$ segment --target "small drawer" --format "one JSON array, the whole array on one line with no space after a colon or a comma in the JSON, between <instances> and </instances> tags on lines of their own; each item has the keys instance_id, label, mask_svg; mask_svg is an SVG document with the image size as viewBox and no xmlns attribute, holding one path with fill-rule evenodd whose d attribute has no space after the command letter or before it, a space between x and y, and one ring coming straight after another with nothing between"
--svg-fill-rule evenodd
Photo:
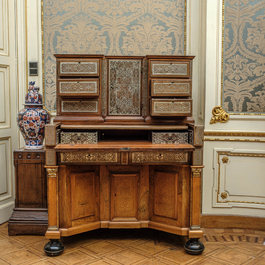
<instances>
[{"instance_id":1,"label":"small drawer","mask_svg":"<svg viewBox=\"0 0 265 265\"><path fill-rule=\"evenodd\" d=\"M152 143L155 144L178 144L176 143L184 144L189 142L188 132L152 132Z\"/></svg>"},{"instance_id":2,"label":"small drawer","mask_svg":"<svg viewBox=\"0 0 265 265\"><path fill-rule=\"evenodd\" d=\"M74 113L82 115L91 114L98 115L99 113L99 102L97 99L91 100L71 100L61 99L61 113L70 114L74 114Z\"/></svg>"},{"instance_id":3,"label":"small drawer","mask_svg":"<svg viewBox=\"0 0 265 265\"><path fill-rule=\"evenodd\" d=\"M170 151L160 151L162 152L156 151L145 151L141 152L132 152L130 162L134 164L150 164L154 163L156 164L165 163L163 164L172 163L188 163L190 159L190 156L188 152Z\"/></svg>"},{"instance_id":4,"label":"small drawer","mask_svg":"<svg viewBox=\"0 0 265 265\"><path fill-rule=\"evenodd\" d=\"M44 159L45 157L45 151L43 150L40 152L14 152L14 158L17 159Z\"/></svg>"},{"instance_id":5,"label":"small drawer","mask_svg":"<svg viewBox=\"0 0 265 265\"><path fill-rule=\"evenodd\" d=\"M79 133L75 132L61 132L60 135L61 140L61 144L68 144L72 143L79 144L88 144L95 143L95 145L98 141L98 133L96 132L83 132Z\"/></svg>"},{"instance_id":6,"label":"small drawer","mask_svg":"<svg viewBox=\"0 0 265 265\"><path fill-rule=\"evenodd\" d=\"M157 96L161 97L166 96L164 97L187 96L191 96L192 87L191 86L191 80L179 79L155 79L151 80L151 96L153 97Z\"/></svg>"},{"instance_id":7,"label":"small drawer","mask_svg":"<svg viewBox=\"0 0 265 265\"><path fill-rule=\"evenodd\" d=\"M60 96L98 96L99 94L99 79L84 79L80 80L72 79L65 80L59 79L58 82L59 89L58 90Z\"/></svg>"},{"instance_id":8,"label":"small drawer","mask_svg":"<svg viewBox=\"0 0 265 265\"><path fill-rule=\"evenodd\" d=\"M175 78L173 77L180 78L190 78L191 70L190 72L191 64L189 61L155 61L151 60L150 63L150 76L153 77L168 77Z\"/></svg>"},{"instance_id":9,"label":"small drawer","mask_svg":"<svg viewBox=\"0 0 265 265\"><path fill-rule=\"evenodd\" d=\"M58 72L59 76L99 76L99 59L75 59L69 60L71 59L67 60L60 60L59 63Z\"/></svg>"},{"instance_id":10,"label":"small drawer","mask_svg":"<svg viewBox=\"0 0 265 265\"><path fill-rule=\"evenodd\" d=\"M151 99L151 110L150 112L151 116L191 116L192 114L192 100L186 99L181 100L179 99Z\"/></svg>"}]
</instances>

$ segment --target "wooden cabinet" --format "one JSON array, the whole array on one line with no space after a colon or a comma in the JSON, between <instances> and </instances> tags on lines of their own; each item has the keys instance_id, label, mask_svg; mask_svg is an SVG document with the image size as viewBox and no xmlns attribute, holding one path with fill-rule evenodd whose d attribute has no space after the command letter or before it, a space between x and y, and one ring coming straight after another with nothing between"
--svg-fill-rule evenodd
<instances>
[{"instance_id":1,"label":"wooden cabinet","mask_svg":"<svg viewBox=\"0 0 265 265\"><path fill-rule=\"evenodd\" d=\"M194 125L192 117L192 56L112 56L80 55L57 55L57 115L52 125L46 125L46 163L48 186L48 203L49 226L45 237L51 240L45 247L46 255L59 255L63 250L63 245L59 242L60 238L100 228L150 228L189 237L185 249L192 254L200 254L204 249L203 244L197 240L204 235L200 225L200 188L202 163L203 127Z\"/></svg>"},{"instance_id":2,"label":"wooden cabinet","mask_svg":"<svg viewBox=\"0 0 265 265\"><path fill-rule=\"evenodd\" d=\"M44 167L45 161L45 150L16 150L14 153L15 177L16 197L14 211L8 223L8 229L9 235L26 234L37 234L44 235L48 225L47 202L47 189L46 176Z\"/></svg>"}]
</instances>

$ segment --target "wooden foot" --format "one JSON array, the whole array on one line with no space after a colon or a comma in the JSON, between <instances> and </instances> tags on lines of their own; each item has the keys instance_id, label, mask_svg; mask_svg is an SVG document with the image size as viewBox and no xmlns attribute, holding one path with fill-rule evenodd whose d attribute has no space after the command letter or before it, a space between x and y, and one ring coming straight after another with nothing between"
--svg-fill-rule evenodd
<instances>
[{"instance_id":1,"label":"wooden foot","mask_svg":"<svg viewBox=\"0 0 265 265\"><path fill-rule=\"evenodd\" d=\"M201 242L200 242L198 238L193 238L189 240L188 240L184 246L185 251L189 254L192 255L200 255L204 250L204 244Z\"/></svg>"},{"instance_id":2,"label":"wooden foot","mask_svg":"<svg viewBox=\"0 0 265 265\"><path fill-rule=\"evenodd\" d=\"M64 246L62 242L61 242L57 239L51 239L50 242L47 243L44 248L44 253L45 251L46 255L51 256L59 256L64 250Z\"/></svg>"}]
</instances>

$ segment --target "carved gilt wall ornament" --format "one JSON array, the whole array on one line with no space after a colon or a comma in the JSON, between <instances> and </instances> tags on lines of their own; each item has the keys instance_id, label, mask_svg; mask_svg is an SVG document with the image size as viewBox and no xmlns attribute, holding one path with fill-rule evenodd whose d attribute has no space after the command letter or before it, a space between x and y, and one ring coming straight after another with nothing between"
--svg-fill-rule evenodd
<instances>
[{"instance_id":1,"label":"carved gilt wall ornament","mask_svg":"<svg viewBox=\"0 0 265 265\"><path fill-rule=\"evenodd\" d=\"M228 157L224 156L222 159L222 161L224 164L228 163L229 159Z\"/></svg>"},{"instance_id":2,"label":"carved gilt wall ornament","mask_svg":"<svg viewBox=\"0 0 265 265\"><path fill-rule=\"evenodd\" d=\"M212 111L213 116L212 117L210 121L210 124L213 124L219 122L223 123L227 122L229 118L229 114L227 113L226 112L221 106L216 106L218 107L214 107Z\"/></svg>"},{"instance_id":3,"label":"carved gilt wall ornament","mask_svg":"<svg viewBox=\"0 0 265 265\"><path fill-rule=\"evenodd\" d=\"M192 176L195 177L200 177L201 175L201 173L202 169L200 168L192 168Z\"/></svg>"},{"instance_id":4,"label":"carved gilt wall ornament","mask_svg":"<svg viewBox=\"0 0 265 265\"><path fill-rule=\"evenodd\" d=\"M60 154L61 162L64 163L86 162L87 163L91 162L96 163L104 162L111 163L117 163L118 161L118 153L116 152L90 152L92 153L86 152L70 152L66 153L62 153Z\"/></svg>"},{"instance_id":5,"label":"carved gilt wall ornament","mask_svg":"<svg viewBox=\"0 0 265 265\"><path fill-rule=\"evenodd\" d=\"M57 177L58 168L46 168L48 175L48 177Z\"/></svg>"}]
</instances>

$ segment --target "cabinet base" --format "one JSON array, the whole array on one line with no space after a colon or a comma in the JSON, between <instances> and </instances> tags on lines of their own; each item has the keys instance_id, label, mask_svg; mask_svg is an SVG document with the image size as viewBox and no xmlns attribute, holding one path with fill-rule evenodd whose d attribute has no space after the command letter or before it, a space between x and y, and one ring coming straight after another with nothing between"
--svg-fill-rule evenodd
<instances>
[{"instance_id":1,"label":"cabinet base","mask_svg":"<svg viewBox=\"0 0 265 265\"><path fill-rule=\"evenodd\" d=\"M205 248L203 243L198 240L200 239L196 238L191 238L193 239L188 240L184 246L185 251L189 254L192 255L199 255L204 251L204 247Z\"/></svg>"},{"instance_id":2,"label":"cabinet base","mask_svg":"<svg viewBox=\"0 0 265 265\"><path fill-rule=\"evenodd\" d=\"M15 208L13 213L10 218L8 222L8 232L9 236L22 235L44 235L47 230L48 226L48 216L47 209L36 209L38 208L32 209L25 208L23 209L17 209Z\"/></svg>"},{"instance_id":3,"label":"cabinet base","mask_svg":"<svg viewBox=\"0 0 265 265\"><path fill-rule=\"evenodd\" d=\"M50 242L47 243L44 248L44 252L45 252L47 256L59 256L64 251L64 247L63 243L56 239L51 239Z\"/></svg>"}]
</instances>

